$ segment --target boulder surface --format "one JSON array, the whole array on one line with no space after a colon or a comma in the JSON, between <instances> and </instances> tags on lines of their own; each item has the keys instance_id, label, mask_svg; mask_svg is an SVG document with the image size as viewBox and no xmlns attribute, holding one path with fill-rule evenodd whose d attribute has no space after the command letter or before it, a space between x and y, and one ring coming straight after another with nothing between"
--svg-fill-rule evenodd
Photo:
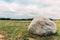
<instances>
[{"instance_id":1,"label":"boulder surface","mask_svg":"<svg viewBox=\"0 0 60 40\"><path fill-rule=\"evenodd\" d=\"M56 26L56 24L48 18L40 16L36 16L32 21L29 26L28 29L29 33L40 35L46 35L55 34L57 29Z\"/></svg>"}]
</instances>

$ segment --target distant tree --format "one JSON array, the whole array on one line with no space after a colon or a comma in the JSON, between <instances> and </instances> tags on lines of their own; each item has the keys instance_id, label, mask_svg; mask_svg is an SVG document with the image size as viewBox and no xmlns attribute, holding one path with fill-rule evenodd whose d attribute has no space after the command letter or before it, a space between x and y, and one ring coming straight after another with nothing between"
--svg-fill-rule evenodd
<instances>
[{"instance_id":1,"label":"distant tree","mask_svg":"<svg viewBox=\"0 0 60 40\"><path fill-rule=\"evenodd\" d=\"M54 20L50 18L48 18L51 20Z\"/></svg>"}]
</instances>

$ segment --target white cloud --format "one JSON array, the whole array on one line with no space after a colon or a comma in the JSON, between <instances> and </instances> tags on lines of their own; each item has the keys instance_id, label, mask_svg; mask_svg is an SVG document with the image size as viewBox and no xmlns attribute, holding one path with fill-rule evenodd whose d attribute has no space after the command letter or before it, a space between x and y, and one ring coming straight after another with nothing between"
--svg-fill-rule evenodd
<instances>
[{"instance_id":1,"label":"white cloud","mask_svg":"<svg viewBox=\"0 0 60 40\"><path fill-rule=\"evenodd\" d=\"M54 4L60 4L60 0L36 0L42 2L43 3Z\"/></svg>"},{"instance_id":2,"label":"white cloud","mask_svg":"<svg viewBox=\"0 0 60 40\"><path fill-rule=\"evenodd\" d=\"M18 4L14 2L13 3L5 3L5 2L0 2L0 16L3 16L3 15L9 17L11 16L11 18L14 18L15 17L15 18L20 18L21 17L21 18L26 18L27 17L28 18L28 17L34 17L35 15L43 15L43 16L51 17L52 18L53 17L53 18L60 18L60 7L54 4L60 4L59 2L60 2L59 0L56 0L54 1L54 0L50 0L48 1L48 0L35 0L36 2L40 2L44 4L45 3L51 5L51 6L48 6L48 7L39 7L37 5L22 5L22 4ZM9 12L4 13L5 11L9 11ZM10 16L7 16L7 15L10 15ZM29 1L32 1L32 0ZM8 13L6 14L6 13ZM54 5L55 5L55 6ZM11 16L12 15L12 16Z\"/></svg>"}]
</instances>

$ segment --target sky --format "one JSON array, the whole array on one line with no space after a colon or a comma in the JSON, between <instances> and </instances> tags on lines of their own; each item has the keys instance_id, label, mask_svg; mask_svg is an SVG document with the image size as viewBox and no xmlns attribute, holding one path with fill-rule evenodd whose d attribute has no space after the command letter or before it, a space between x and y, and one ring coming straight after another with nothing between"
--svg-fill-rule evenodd
<instances>
[{"instance_id":1,"label":"sky","mask_svg":"<svg viewBox=\"0 0 60 40\"><path fill-rule=\"evenodd\" d=\"M40 16L44 16L49 18L60 19L60 0L0 0L0 17L11 18L17 19L28 18L33 18L38 15Z\"/></svg>"}]
</instances>

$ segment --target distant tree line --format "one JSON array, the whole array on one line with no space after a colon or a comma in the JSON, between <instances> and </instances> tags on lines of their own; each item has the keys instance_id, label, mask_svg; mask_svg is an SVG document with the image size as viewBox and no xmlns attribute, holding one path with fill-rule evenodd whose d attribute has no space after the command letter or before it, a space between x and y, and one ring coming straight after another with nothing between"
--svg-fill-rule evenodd
<instances>
[{"instance_id":1,"label":"distant tree line","mask_svg":"<svg viewBox=\"0 0 60 40\"><path fill-rule=\"evenodd\" d=\"M5 18L0 18L0 20L33 20L33 18L23 19L17 19ZM55 21L56 20L60 20L60 19L54 19L48 18L51 20Z\"/></svg>"},{"instance_id":2,"label":"distant tree line","mask_svg":"<svg viewBox=\"0 0 60 40\"><path fill-rule=\"evenodd\" d=\"M0 18L0 20L12 20L9 18Z\"/></svg>"},{"instance_id":3,"label":"distant tree line","mask_svg":"<svg viewBox=\"0 0 60 40\"><path fill-rule=\"evenodd\" d=\"M53 21L59 20L60 22L60 19L56 19L48 18Z\"/></svg>"},{"instance_id":4,"label":"distant tree line","mask_svg":"<svg viewBox=\"0 0 60 40\"><path fill-rule=\"evenodd\" d=\"M5 18L0 18L0 20L32 20L34 18L24 19L17 19Z\"/></svg>"}]
</instances>

